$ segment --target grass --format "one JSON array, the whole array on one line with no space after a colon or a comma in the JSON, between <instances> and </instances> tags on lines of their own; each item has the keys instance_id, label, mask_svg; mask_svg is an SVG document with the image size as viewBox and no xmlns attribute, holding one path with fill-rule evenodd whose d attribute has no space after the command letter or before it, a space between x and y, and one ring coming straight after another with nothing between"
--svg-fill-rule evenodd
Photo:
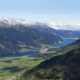
<instances>
[{"instance_id":1,"label":"grass","mask_svg":"<svg viewBox=\"0 0 80 80\"><path fill-rule=\"evenodd\" d=\"M0 80L13 80L11 79L17 75L17 74L21 74L25 71L28 70L37 65L44 60L41 59L39 58L30 57L26 56L24 57L12 57L0 58ZM14 75L14 76L13 77L13 75Z\"/></svg>"},{"instance_id":2,"label":"grass","mask_svg":"<svg viewBox=\"0 0 80 80\"><path fill-rule=\"evenodd\" d=\"M49 48L49 50L47 54L46 53L42 54L38 54L29 56L17 57L12 57L0 58L0 80L17 80L15 78L18 76L22 75L24 72L30 69L39 64L43 61L47 59L51 58L51 57L56 55L55 52L59 49L54 48L50 47L52 48Z\"/></svg>"}]
</instances>

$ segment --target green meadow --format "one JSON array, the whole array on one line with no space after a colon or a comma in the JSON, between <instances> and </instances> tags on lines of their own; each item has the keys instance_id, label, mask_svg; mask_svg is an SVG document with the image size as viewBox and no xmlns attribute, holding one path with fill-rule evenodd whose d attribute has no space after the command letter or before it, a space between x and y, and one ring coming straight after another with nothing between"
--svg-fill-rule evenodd
<instances>
[{"instance_id":1,"label":"green meadow","mask_svg":"<svg viewBox=\"0 0 80 80\"><path fill-rule=\"evenodd\" d=\"M0 58L0 80L15 80L15 79L17 75L21 75L24 71L28 70L37 65L44 60L41 60L43 59L37 58L26 56L23 57L12 57Z\"/></svg>"},{"instance_id":2,"label":"green meadow","mask_svg":"<svg viewBox=\"0 0 80 80\"><path fill-rule=\"evenodd\" d=\"M51 47L48 49L48 53L41 53L33 55L26 56L20 57L6 57L0 58L0 80L17 80L18 78L19 76L19 79L21 75L26 71L34 67L39 64L43 61L52 57L56 55L56 51L59 49Z\"/></svg>"}]
</instances>

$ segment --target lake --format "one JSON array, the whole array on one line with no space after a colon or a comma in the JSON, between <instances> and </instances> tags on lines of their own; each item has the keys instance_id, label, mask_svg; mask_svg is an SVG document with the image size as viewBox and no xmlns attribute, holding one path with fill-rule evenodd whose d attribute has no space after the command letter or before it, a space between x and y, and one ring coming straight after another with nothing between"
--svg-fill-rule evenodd
<instances>
[{"instance_id":1,"label":"lake","mask_svg":"<svg viewBox=\"0 0 80 80\"><path fill-rule=\"evenodd\" d=\"M63 47L68 45L76 41L76 39L70 38L66 39L65 38L63 43L62 43L51 45L54 47Z\"/></svg>"},{"instance_id":2,"label":"lake","mask_svg":"<svg viewBox=\"0 0 80 80\"><path fill-rule=\"evenodd\" d=\"M11 54L7 55L7 57L19 57L29 55L39 54L39 52L37 51L30 51L21 53Z\"/></svg>"}]
</instances>

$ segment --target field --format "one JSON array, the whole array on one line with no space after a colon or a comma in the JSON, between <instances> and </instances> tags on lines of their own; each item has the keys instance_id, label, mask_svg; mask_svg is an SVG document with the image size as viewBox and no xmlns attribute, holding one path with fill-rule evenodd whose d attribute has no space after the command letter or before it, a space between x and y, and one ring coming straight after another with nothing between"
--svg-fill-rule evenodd
<instances>
[{"instance_id":1,"label":"field","mask_svg":"<svg viewBox=\"0 0 80 80\"><path fill-rule=\"evenodd\" d=\"M33 67L37 65L44 60L41 59L39 58L30 57L26 56L24 57L12 57L0 58L0 80L15 80L16 77L20 75L25 71L28 70Z\"/></svg>"},{"instance_id":2,"label":"field","mask_svg":"<svg viewBox=\"0 0 80 80\"><path fill-rule=\"evenodd\" d=\"M42 53L29 56L17 57L10 57L0 58L0 80L17 80L17 78L21 76L24 72L30 69L39 64L43 61L52 57L56 55L56 53L55 53L57 49L55 48L51 48L53 47L49 48L49 49L48 53Z\"/></svg>"}]
</instances>

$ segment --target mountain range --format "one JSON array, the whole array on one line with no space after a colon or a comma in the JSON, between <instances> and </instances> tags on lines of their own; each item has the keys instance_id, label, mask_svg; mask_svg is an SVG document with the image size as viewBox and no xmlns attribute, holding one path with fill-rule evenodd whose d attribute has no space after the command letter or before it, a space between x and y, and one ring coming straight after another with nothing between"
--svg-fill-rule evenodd
<instances>
[{"instance_id":1,"label":"mountain range","mask_svg":"<svg viewBox=\"0 0 80 80\"><path fill-rule=\"evenodd\" d=\"M49 28L54 29L53 33L54 31L56 33L57 31L58 35L59 35L66 38L80 38L79 33L80 35L80 24L76 23L66 23L52 22L43 22L45 23L39 22L30 22L23 19L13 19L15 18L11 19L7 19L1 18L0 21L1 24L0 25L4 27L11 27L13 25L14 26L18 25L22 25L28 27L32 27L33 26L37 28L38 29L37 25L40 26L51 27ZM45 30L44 29L44 31L45 31Z\"/></svg>"},{"instance_id":2,"label":"mountain range","mask_svg":"<svg viewBox=\"0 0 80 80\"><path fill-rule=\"evenodd\" d=\"M80 32L80 24L76 23L59 23L53 22L49 22L48 24L49 26L57 31L57 33L66 38L80 38L80 34L79 36Z\"/></svg>"},{"instance_id":3,"label":"mountain range","mask_svg":"<svg viewBox=\"0 0 80 80\"><path fill-rule=\"evenodd\" d=\"M65 25L64 26L62 31L62 29L58 29L54 28L55 27L55 24L54 27L52 27L54 26L49 24L51 23L47 23L33 22L28 22L24 20L12 19L7 20L5 19L0 19L0 57L2 57L6 56L10 54L17 54L29 51L38 50L44 46L45 44L45 46L57 43L63 42L64 40L64 38L80 38L80 31L76 29L77 30L70 30L70 29L68 30L64 29ZM56 26L59 27L62 25L60 25ZM68 27L67 25L66 27Z\"/></svg>"},{"instance_id":4,"label":"mountain range","mask_svg":"<svg viewBox=\"0 0 80 80\"><path fill-rule=\"evenodd\" d=\"M63 38L60 36L55 32L53 31L56 31L45 24L38 23L38 22L34 24L29 25L25 25L21 23L16 22L15 24L9 23L9 21L3 20L4 21L0 21L0 57L6 56L10 54L18 54L24 52L30 51L33 50L37 50L43 46L44 45L48 45L56 43L60 43L58 42L63 41ZM13 22L15 22L14 20Z\"/></svg>"}]
</instances>

